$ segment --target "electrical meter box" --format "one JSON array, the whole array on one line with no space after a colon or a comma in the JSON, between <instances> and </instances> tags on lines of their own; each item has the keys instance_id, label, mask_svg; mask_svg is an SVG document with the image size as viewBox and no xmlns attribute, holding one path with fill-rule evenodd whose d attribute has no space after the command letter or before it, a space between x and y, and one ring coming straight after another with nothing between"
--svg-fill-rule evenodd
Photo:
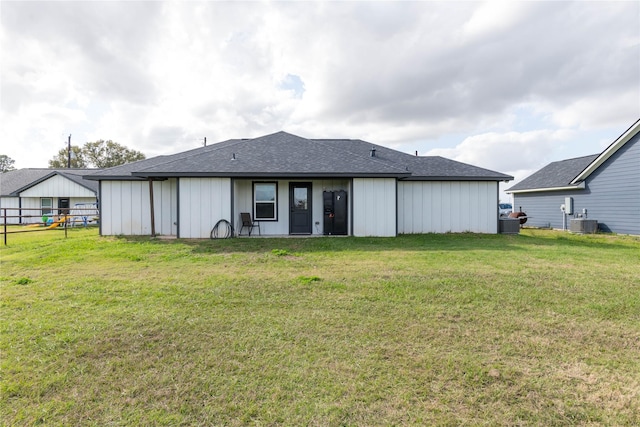
<instances>
[{"instance_id":1,"label":"electrical meter box","mask_svg":"<svg viewBox=\"0 0 640 427\"><path fill-rule=\"evenodd\" d=\"M573 198L571 197L567 197L566 196L564 205L565 207L565 211L564 209L565 214L570 215L574 214L573 213Z\"/></svg>"}]
</instances>

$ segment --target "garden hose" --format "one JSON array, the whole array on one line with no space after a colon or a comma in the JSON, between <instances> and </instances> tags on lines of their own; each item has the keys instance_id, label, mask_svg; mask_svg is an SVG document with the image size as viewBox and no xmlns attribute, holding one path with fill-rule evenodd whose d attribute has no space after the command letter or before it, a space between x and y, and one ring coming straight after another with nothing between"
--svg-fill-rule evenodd
<instances>
[{"instance_id":1,"label":"garden hose","mask_svg":"<svg viewBox=\"0 0 640 427\"><path fill-rule=\"evenodd\" d=\"M233 237L233 227L231 223L225 219L221 219L216 223L211 231L210 236L211 239L225 239Z\"/></svg>"}]
</instances>

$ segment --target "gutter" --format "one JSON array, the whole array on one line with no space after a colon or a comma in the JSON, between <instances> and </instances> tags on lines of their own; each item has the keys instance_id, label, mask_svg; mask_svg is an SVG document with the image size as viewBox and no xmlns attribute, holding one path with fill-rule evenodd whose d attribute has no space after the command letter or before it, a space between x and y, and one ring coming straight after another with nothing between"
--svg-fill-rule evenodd
<instances>
[{"instance_id":1,"label":"gutter","mask_svg":"<svg viewBox=\"0 0 640 427\"><path fill-rule=\"evenodd\" d=\"M133 172L130 178L147 179L153 177L154 179L161 178L183 177L184 178L269 178L292 179L311 179L316 178L321 179L341 177L342 178L397 178L399 179L410 176L410 172L404 173L322 173L295 173L285 172L281 173L249 172L180 172L176 173L170 172L159 172L155 173L141 172Z\"/></svg>"},{"instance_id":2,"label":"gutter","mask_svg":"<svg viewBox=\"0 0 640 427\"><path fill-rule=\"evenodd\" d=\"M585 189L585 182L583 181L578 184L574 185L559 187L537 188L530 189L516 190L512 190L504 191L508 194L529 193L536 192L559 191L576 190L580 190Z\"/></svg>"},{"instance_id":3,"label":"gutter","mask_svg":"<svg viewBox=\"0 0 640 427\"><path fill-rule=\"evenodd\" d=\"M508 182L514 179L514 178L510 176L496 177L474 176L412 176L404 178L400 178L401 181L489 181Z\"/></svg>"}]
</instances>

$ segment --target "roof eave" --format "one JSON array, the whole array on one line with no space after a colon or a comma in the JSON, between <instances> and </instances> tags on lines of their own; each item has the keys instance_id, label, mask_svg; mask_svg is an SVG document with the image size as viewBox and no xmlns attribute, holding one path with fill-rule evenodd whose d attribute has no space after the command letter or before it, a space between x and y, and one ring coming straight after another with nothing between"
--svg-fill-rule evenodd
<instances>
[{"instance_id":1,"label":"roof eave","mask_svg":"<svg viewBox=\"0 0 640 427\"><path fill-rule=\"evenodd\" d=\"M138 181L143 179L143 178L130 175L91 175L89 176L83 176L83 179L94 181L105 181L109 180L126 181Z\"/></svg>"},{"instance_id":2,"label":"roof eave","mask_svg":"<svg viewBox=\"0 0 640 427\"><path fill-rule=\"evenodd\" d=\"M535 188L516 190L507 189L505 192L509 194L528 193L537 192L560 191L575 190L580 190L585 189L585 182L583 181L575 185L573 185L558 187Z\"/></svg>"},{"instance_id":3,"label":"roof eave","mask_svg":"<svg viewBox=\"0 0 640 427\"><path fill-rule=\"evenodd\" d=\"M155 173L147 172L133 172L132 175L139 178L153 178L160 177L165 178L178 177L198 177L203 178L207 177L216 178L250 178L254 177L267 178L330 178L334 177L351 178L402 178L410 176L408 172L404 174L400 173L330 173L314 172L306 173L284 172L279 173L269 172L180 172L176 173L166 172L159 172Z\"/></svg>"},{"instance_id":4,"label":"roof eave","mask_svg":"<svg viewBox=\"0 0 640 427\"><path fill-rule=\"evenodd\" d=\"M487 181L508 182L514 179L514 178L510 176L498 177L474 176L411 176L401 179L404 181Z\"/></svg>"},{"instance_id":5,"label":"roof eave","mask_svg":"<svg viewBox=\"0 0 640 427\"><path fill-rule=\"evenodd\" d=\"M608 147L590 164L578 175L572 180L570 184L574 184L583 181L597 169L640 131L640 119L639 119L629 128Z\"/></svg>"}]
</instances>

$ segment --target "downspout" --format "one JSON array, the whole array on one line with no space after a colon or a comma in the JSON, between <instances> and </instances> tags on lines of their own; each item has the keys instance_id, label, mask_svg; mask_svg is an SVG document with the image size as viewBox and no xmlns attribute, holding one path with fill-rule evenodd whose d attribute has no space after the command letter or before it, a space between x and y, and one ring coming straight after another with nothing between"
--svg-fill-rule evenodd
<instances>
[{"instance_id":1,"label":"downspout","mask_svg":"<svg viewBox=\"0 0 640 427\"><path fill-rule=\"evenodd\" d=\"M176 238L180 238L180 179L178 176L176 179Z\"/></svg>"},{"instance_id":2,"label":"downspout","mask_svg":"<svg viewBox=\"0 0 640 427\"><path fill-rule=\"evenodd\" d=\"M496 209L496 214L497 212L496 219L496 226L497 234L500 234L500 213L499 209L500 199L500 192L499 181L496 181L496 198L497 202L494 206ZM514 204L511 205L514 206Z\"/></svg>"},{"instance_id":3,"label":"downspout","mask_svg":"<svg viewBox=\"0 0 640 427\"><path fill-rule=\"evenodd\" d=\"M232 239L234 236L234 227L233 227L235 215L235 199L234 195L235 185L235 179L231 177L230 182L230 216L231 231L232 229L231 235Z\"/></svg>"},{"instance_id":4,"label":"downspout","mask_svg":"<svg viewBox=\"0 0 640 427\"><path fill-rule=\"evenodd\" d=\"M102 180L98 180L98 193L97 197L98 215L99 235L102 236L103 234L103 219L102 202L101 204L102 196Z\"/></svg>"},{"instance_id":5,"label":"downspout","mask_svg":"<svg viewBox=\"0 0 640 427\"><path fill-rule=\"evenodd\" d=\"M349 235L353 236L354 234L354 219L353 221L354 213L354 203L353 178L351 178L349 184L349 199L348 197L350 213L349 214L349 221L350 231Z\"/></svg>"},{"instance_id":6,"label":"downspout","mask_svg":"<svg viewBox=\"0 0 640 427\"><path fill-rule=\"evenodd\" d=\"M152 237L156 237L155 226L155 222L154 201L153 182L152 178L148 179L149 184L150 204L151 226L151 235Z\"/></svg>"},{"instance_id":7,"label":"downspout","mask_svg":"<svg viewBox=\"0 0 640 427\"><path fill-rule=\"evenodd\" d=\"M399 236L398 235L399 223L399 199L398 190L399 182L398 178L395 178L395 208L396 219L395 224L395 237Z\"/></svg>"}]
</instances>

